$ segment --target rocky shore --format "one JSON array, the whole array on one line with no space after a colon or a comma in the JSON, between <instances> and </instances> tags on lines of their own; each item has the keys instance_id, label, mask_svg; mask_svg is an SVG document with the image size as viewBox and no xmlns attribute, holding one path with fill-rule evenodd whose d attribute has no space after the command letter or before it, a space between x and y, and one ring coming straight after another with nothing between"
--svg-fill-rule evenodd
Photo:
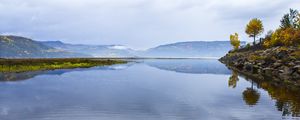
<instances>
[{"instance_id":1,"label":"rocky shore","mask_svg":"<svg viewBox=\"0 0 300 120\"><path fill-rule=\"evenodd\" d=\"M244 73L252 74L263 79L271 79L275 81L282 82L288 84L295 85L300 87L300 48L298 47L273 47L273 48L257 50L237 51L231 51L223 57L219 59L222 63L226 64L229 68L237 70Z\"/></svg>"}]
</instances>

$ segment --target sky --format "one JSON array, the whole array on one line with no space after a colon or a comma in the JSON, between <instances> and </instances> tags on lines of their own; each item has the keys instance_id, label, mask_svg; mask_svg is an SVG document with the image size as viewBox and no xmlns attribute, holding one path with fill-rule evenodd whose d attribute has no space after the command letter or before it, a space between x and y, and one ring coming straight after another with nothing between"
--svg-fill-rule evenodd
<instances>
[{"instance_id":1,"label":"sky","mask_svg":"<svg viewBox=\"0 0 300 120\"><path fill-rule=\"evenodd\" d=\"M240 34L241 40L246 41L252 41L245 33L245 25L253 18L258 18L264 21L265 32L279 27L281 17L288 12L289 8L300 9L300 4L299 0L0 0L0 34L7 35L19 35L41 41L54 41L59 40L68 43L98 45L108 45L113 44L124 45L136 49L147 49L158 45L177 42L190 41L220 41L229 40L229 35L236 32Z\"/></svg>"}]
</instances>

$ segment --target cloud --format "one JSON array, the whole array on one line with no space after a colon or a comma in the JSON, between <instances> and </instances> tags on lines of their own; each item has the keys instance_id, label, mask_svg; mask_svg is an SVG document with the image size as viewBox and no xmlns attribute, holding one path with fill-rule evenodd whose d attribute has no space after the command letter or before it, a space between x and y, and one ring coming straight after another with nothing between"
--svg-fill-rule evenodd
<instances>
[{"instance_id":1,"label":"cloud","mask_svg":"<svg viewBox=\"0 0 300 120\"><path fill-rule=\"evenodd\" d=\"M1 15L0 30L1 33L17 33L40 40L61 40L65 42L92 44L122 44L141 49L152 47L156 45L173 42L193 40L224 40L228 39L228 34L235 32L243 33L244 26L250 18L257 17L263 19L266 24L266 29L272 29L277 27L281 15L291 7L296 7L300 4L294 0L274 0L271 2L267 0L226 0L222 1L218 0L25 0L0 0L0 17ZM244 35L242 35L243 40L248 38Z\"/></svg>"}]
</instances>

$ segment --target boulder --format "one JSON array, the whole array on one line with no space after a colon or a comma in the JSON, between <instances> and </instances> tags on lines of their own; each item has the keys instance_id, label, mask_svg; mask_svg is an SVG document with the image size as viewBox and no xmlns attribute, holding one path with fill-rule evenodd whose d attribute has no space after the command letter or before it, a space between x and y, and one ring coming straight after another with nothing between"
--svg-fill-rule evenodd
<instances>
[{"instance_id":1,"label":"boulder","mask_svg":"<svg viewBox=\"0 0 300 120\"><path fill-rule=\"evenodd\" d=\"M282 70L284 70L283 74L288 75L292 75L293 71L292 68L286 66L282 67L285 68Z\"/></svg>"},{"instance_id":2,"label":"boulder","mask_svg":"<svg viewBox=\"0 0 300 120\"><path fill-rule=\"evenodd\" d=\"M300 79L300 74L296 72L295 71L292 75L294 79Z\"/></svg>"},{"instance_id":3,"label":"boulder","mask_svg":"<svg viewBox=\"0 0 300 120\"><path fill-rule=\"evenodd\" d=\"M271 68L263 68L263 71L266 75L271 76L272 74L273 69Z\"/></svg>"},{"instance_id":4,"label":"boulder","mask_svg":"<svg viewBox=\"0 0 300 120\"><path fill-rule=\"evenodd\" d=\"M289 61L288 66L294 66L297 65L293 62L290 62Z\"/></svg>"},{"instance_id":5,"label":"boulder","mask_svg":"<svg viewBox=\"0 0 300 120\"><path fill-rule=\"evenodd\" d=\"M300 69L300 65L297 65L293 67L294 69L299 70Z\"/></svg>"},{"instance_id":6,"label":"boulder","mask_svg":"<svg viewBox=\"0 0 300 120\"><path fill-rule=\"evenodd\" d=\"M276 58L281 59L288 57L288 52L286 51L281 51L276 54Z\"/></svg>"},{"instance_id":7,"label":"boulder","mask_svg":"<svg viewBox=\"0 0 300 120\"><path fill-rule=\"evenodd\" d=\"M244 69L247 71L253 71L253 64L248 62L246 62L244 66Z\"/></svg>"},{"instance_id":8,"label":"boulder","mask_svg":"<svg viewBox=\"0 0 300 120\"><path fill-rule=\"evenodd\" d=\"M281 64L283 63L276 62L273 64L273 68L277 68L283 65Z\"/></svg>"}]
</instances>

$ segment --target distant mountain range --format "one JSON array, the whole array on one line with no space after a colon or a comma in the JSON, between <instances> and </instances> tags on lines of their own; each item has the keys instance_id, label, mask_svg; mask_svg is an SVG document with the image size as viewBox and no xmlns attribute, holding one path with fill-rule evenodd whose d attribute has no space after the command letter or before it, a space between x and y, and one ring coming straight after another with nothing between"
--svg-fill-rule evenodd
<instances>
[{"instance_id":1,"label":"distant mountain range","mask_svg":"<svg viewBox=\"0 0 300 120\"><path fill-rule=\"evenodd\" d=\"M122 45L92 45L74 44L70 44L64 43L60 41L47 41L43 42L40 42L40 43L50 47L52 47L59 50L67 51L71 52L84 54L89 55L95 57L135 57L137 51L135 51Z\"/></svg>"},{"instance_id":2,"label":"distant mountain range","mask_svg":"<svg viewBox=\"0 0 300 120\"><path fill-rule=\"evenodd\" d=\"M42 58L65 57L220 57L226 54L232 48L229 41L216 41L210 42L202 41L182 42L170 44L162 45L143 51L137 51L122 45L92 45L76 44L72 44L64 43L60 41L36 41L28 38L16 36L0 36L0 57L5 58Z\"/></svg>"},{"instance_id":3,"label":"distant mountain range","mask_svg":"<svg viewBox=\"0 0 300 120\"><path fill-rule=\"evenodd\" d=\"M232 46L231 46L229 41L214 41L210 42L204 41L194 41L190 42L180 42L171 44L161 45L157 47L149 49L146 52L145 50L144 56L153 57L220 57L227 53L228 51L232 49Z\"/></svg>"},{"instance_id":4,"label":"distant mountain range","mask_svg":"<svg viewBox=\"0 0 300 120\"><path fill-rule=\"evenodd\" d=\"M69 57L91 57L90 55L86 55L79 53L75 53L67 51L56 49L45 45L41 43L28 38L21 37L17 36L0 36L0 57L3 58L42 58Z\"/></svg>"}]
</instances>

